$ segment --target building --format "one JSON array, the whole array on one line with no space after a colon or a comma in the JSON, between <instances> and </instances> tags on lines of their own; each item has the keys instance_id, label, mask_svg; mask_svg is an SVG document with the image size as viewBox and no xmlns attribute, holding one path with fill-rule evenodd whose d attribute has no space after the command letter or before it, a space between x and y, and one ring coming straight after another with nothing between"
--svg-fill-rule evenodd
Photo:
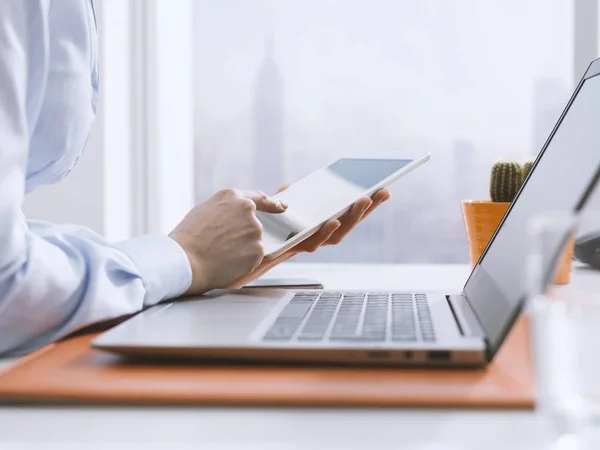
<instances>
[{"instance_id":1,"label":"building","mask_svg":"<svg viewBox=\"0 0 600 450\"><path fill-rule=\"evenodd\" d=\"M285 183L284 117L283 96L283 80L274 53L274 43L272 37L266 39L264 56L258 71L255 88L255 93L252 118L252 162L253 186L267 193L272 194Z\"/></svg>"}]
</instances>

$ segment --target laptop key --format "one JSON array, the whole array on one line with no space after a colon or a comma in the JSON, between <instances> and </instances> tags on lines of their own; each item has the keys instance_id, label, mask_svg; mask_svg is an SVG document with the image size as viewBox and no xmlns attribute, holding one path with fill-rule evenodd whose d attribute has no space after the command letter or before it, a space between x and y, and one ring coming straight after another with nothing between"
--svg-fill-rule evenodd
<instances>
[{"instance_id":1,"label":"laptop key","mask_svg":"<svg viewBox=\"0 0 600 450\"><path fill-rule=\"evenodd\" d=\"M384 341L385 339L385 334L381 335L361 335L354 340L359 341L364 341L375 342Z\"/></svg>"},{"instance_id":2,"label":"laptop key","mask_svg":"<svg viewBox=\"0 0 600 450\"><path fill-rule=\"evenodd\" d=\"M321 332L302 332L298 337L299 340L321 340L324 338L326 330L322 330Z\"/></svg>"},{"instance_id":3,"label":"laptop key","mask_svg":"<svg viewBox=\"0 0 600 450\"><path fill-rule=\"evenodd\" d=\"M394 334L392 336L392 340L395 341L416 341L417 339L416 335L395 334Z\"/></svg>"},{"instance_id":4,"label":"laptop key","mask_svg":"<svg viewBox=\"0 0 600 450\"><path fill-rule=\"evenodd\" d=\"M332 332L329 338L331 340L348 340L355 339L356 335L354 331L350 331L346 332L340 332L334 333Z\"/></svg>"},{"instance_id":5,"label":"laptop key","mask_svg":"<svg viewBox=\"0 0 600 450\"><path fill-rule=\"evenodd\" d=\"M304 318L313 305L319 294L309 293L297 293L283 309L271 327L264 336L264 340L291 340L300 326Z\"/></svg>"},{"instance_id":6,"label":"laptop key","mask_svg":"<svg viewBox=\"0 0 600 450\"><path fill-rule=\"evenodd\" d=\"M264 338L266 340L290 340L294 334L295 328L272 327L267 333Z\"/></svg>"},{"instance_id":7,"label":"laptop key","mask_svg":"<svg viewBox=\"0 0 600 450\"><path fill-rule=\"evenodd\" d=\"M299 303L293 304L289 303L283 310L280 314L279 318L303 318L312 306L312 303Z\"/></svg>"}]
</instances>

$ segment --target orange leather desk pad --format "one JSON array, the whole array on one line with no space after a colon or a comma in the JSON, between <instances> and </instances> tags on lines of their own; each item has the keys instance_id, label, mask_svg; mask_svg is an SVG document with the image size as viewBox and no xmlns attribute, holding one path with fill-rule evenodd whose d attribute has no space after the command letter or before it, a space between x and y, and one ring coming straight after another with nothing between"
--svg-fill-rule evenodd
<instances>
[{"instance_id":1,"label":"orange leather desk pad","mask_svg":"<svg viewBox=\"0 0 600 450\"><path fill-rule=\"evenodd\" d=\"M533 404L533 388L527 324L525 320L520 320L492 364L485 369L433 369L263 366L237 365L163 365L155 363L129 363L116 356L89 348L90 335L79 336L44 348L21 360L0 375L0 398L2 402L51 403L190 405L293 405L301 406L446 407L531 408Z\"/></svg>"}]
</instances>

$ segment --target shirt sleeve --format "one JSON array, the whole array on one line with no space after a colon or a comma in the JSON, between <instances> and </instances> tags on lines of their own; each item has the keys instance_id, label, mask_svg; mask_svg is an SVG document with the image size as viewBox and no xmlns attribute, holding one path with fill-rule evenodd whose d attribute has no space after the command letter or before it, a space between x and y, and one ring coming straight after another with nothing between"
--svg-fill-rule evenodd
<instances>
[{"instance_id":1,"label":"shirt sleeve","mask_svg":"<svg viewBox=\"0 0 600 450\"><path fill-rule=\"evenodd\" d=\"M178 244L167 236L146 236L113 245L86 228L70 225L58 225L26 220L21 211L24 194L30 134L39 102L33 82L42 84L47 60L47 10L49 3L43 0L1 0L0 6L0 354L16 354L29 351L92 323L133 313L164 299L178 296L188 288L191 282L191 270L185 253Z\"/></svg>"}]
</instances>

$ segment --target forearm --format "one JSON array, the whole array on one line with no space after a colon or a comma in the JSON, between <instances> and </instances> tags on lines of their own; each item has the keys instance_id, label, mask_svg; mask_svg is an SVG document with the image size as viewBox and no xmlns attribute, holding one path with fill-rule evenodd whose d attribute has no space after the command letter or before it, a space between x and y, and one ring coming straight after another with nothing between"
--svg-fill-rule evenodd
<instances>
[{"instance_id":1,"label":"forearm","mask_svg":"<svg viewBox=\"0 0 600 450\"><path fill-rule=\"evenodd\" d=\"M134 313L163 299L179 295L186 289L191 277L186 257L176 244L165 237L148 237L112 246L85 228L70 226L59 226L33 223L25 236L25 246L14 251L10 256L11 264L5 264L0 271L0 353L21 353L29 351L97 321L101 321ZM154 256L148 253L156 249Z\"/></svg>"}]
</instances>

